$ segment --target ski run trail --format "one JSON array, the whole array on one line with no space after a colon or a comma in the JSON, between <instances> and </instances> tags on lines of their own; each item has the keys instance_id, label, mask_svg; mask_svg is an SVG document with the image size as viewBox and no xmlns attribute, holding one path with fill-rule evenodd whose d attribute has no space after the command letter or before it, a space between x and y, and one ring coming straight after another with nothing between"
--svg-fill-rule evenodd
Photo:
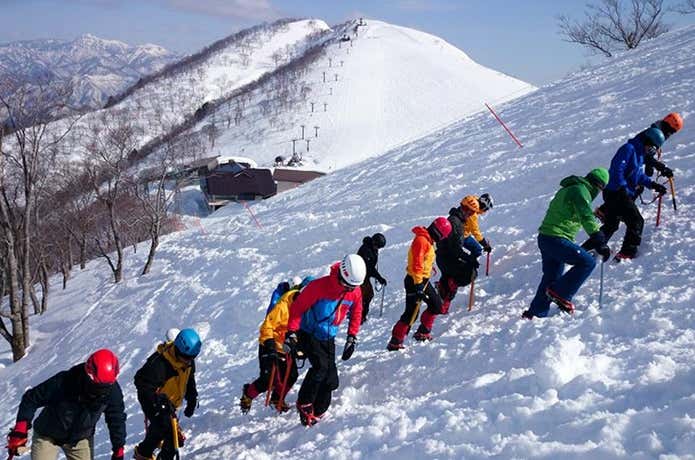
<instances>
[{"instance_id":1,"label":"ski run trail","mask_svg":"<svg viewBox=\"0 0 695 460\"><path fill-rule=\"evenodd\" d=\"M184 459L408 459L439 458L695 459L695 290L693 283L695 166L695 26L668 33L608 62L583 71L498 107L500 114L525 145L520 150L487 112L474 114L428 136L353 165L251 207L263 228L257 228L244 207L228 206L184 231L163 238L151 275L139 276L147 247L128 253L125 281L114 287L104 261L93 261L61 291L55 277L50 311L32 320L32 346L27 357L12 365L6 343L0 344L0 427L5 433L12 425L23 390L109 346L120 356L128 419L128 457L145 432L132 381L135 373L170 327L196 327L205 341L196 365L200 406L192 419L181 419L189 438L181 452ZM577 311L573 317L557 313L546 319L521 320L540 279L540 255L536 243L537 228L563 176L586 174L592 167L608 166L615 151L627 139L672 110L683 114L686 127L666 142L663 159L675 172L678 212L664 199L661 227L655 228L656 205L640 205L646 224L639 258L626 263L605 265L604 308L598 309L599 267L575 296ZM337 363L341 380L326 418L313 428L301 427L295 410L278 416L257 400L248 416L237 408L242 385L257 377L257 332L274 286L295 275L324 274L331 263L358 248L364 236L384 232L388 246L380 252L380 271L387 279L383 317L379 317L380 293L375 297L370 318L359 333L359 346L350 361ZM460 289L448 315L437 317L433 342L421 344L408 338L404 352L385 352L390 329L404 309L403 277L412 228L445 214L466 194L490 192L497 204L481 221L481 230L494 246L490 276L477 278L475 308L467 313L468 289ZM109 459L110 449L106 427L101 421L96 434L97 458ZM335 345L341 352L347 326L343 324ZM623 226L610 243L616 251L622 238ZM287 398L294 404L302 376Z\"/></svg>"}]
</instances>

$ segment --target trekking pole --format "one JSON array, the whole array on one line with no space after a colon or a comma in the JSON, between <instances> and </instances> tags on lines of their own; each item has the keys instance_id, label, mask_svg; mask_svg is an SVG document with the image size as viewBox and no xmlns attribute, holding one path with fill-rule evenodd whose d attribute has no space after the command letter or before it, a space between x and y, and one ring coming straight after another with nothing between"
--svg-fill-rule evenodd
<instances>
[{"instance_id":1,"label":"trekking pole","mask_svg":"<svg viewBox=\"0 0 695 460\"><path fill-rule=\"evenodd\" d=\"M285 373L281 385L278 400L276 404L276 410L281 413L281 409L284 403L285 396L285 392L287 387L287 384L293 363L291 353L287 353L286 356L286 362L285 360L286 366Z\"/></svg>"},{"instance_id":2,"label":"trekking pole","mask_svg":"<svg viewBox=\"0 0 695 460\"><path fill-rule=\"evenodd\" d=\"M175 415L172 415L171 421L173 437L174 457L176 460L180 459L179 450L179 446L178 425L178 421Z\"/></svg>"},{"instance_id":3,"label":"trekking pole","mask_svg":"<svg viewBox=\"0 0 695 460\"><path fill-rule=\"evenodd\" d=\"M489 270L490 264L491 252L487 252L486 263L486 276L489 276Z\"/></svg>"},{"instance_id":4,"label":"trekking pole","mask_svg":"<svg viewBox=\"0 0 695 460\"><path fill-rule=\"evenodd\" d=\"M271 369L270 377L266 396L265 405L267 408L269 405L273 386L275 381L276 368L276 364L277 363L273 362Z\"/></svg>"},{"instance_id":5,"label":"trekking pole","mask_svg":"<svg viewBox=\"0 0 695 460\"><path fill-rule=\"evenodd\" d=\"M380 313L380 317L383 317L384 298L385 294L385 290L386 286L382 286L382 290L381 288L382 293L381 298Z\"/></svg>"},{"instance_id":6,"label":"trekking pole","mask_svg":"<svg viewBox=\"0 0 695 460\"><path fill-rule=\"evenodd\" d=\"M29 447L25 446L21 446L16 449L16 455L14 452L8 450L9 454L8 456L8 460L12 460L13 459L15 455L18 456L24 455L24 454L29 452L31 450Z\"/></svg>"},{"instance_id":7,"label":"trekking pole","mask_svg":"<svg viewBox=\"0 0 695 460\"><path fill-rule=\"evenodd\" d=\"M469 302L468 307L468 312L472 311L474 300L474 288L475 280L473 277L470 284Z\"/></svg>"},{"instance_id":8,"label":"trekking pole","mask_svg":"<svg viewBox=\"0 0 695 460\"><path fill-rule=\"evenodd\" d=\"M676 199L675 194L675 189L674 184L673 177L669 177L668 180L670 185L670 189L672 197L672 202L674 210L675 211L677 211Z\"/></svg>"},{"instance_id":9,"label":"trekking pole","mask_svg":"<svg viewBox=\"0 0 695 460\"><path fill-rule=\"evenodd\" d=\"M600 268L600 280L599 301L599 309L602 309L603 287L604 287L604 268L605 262L602 261Z\"/></svg>"}]
</instances>

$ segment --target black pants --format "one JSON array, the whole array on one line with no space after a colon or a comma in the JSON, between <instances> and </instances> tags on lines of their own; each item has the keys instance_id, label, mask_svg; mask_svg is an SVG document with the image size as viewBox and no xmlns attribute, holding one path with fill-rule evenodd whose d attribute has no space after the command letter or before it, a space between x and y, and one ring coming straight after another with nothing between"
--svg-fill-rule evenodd
<instances>
[{"instance_id":1,"label":"black pants","mask_svg":"<svg viewBox=\"0 0 695 460\"><path fill-rule=\"evenodd\" d=\"M281 354L279 359L268 358L263 346L259 346L259 361L260 375L252 384L259 394L268 390L273 363L277 364L276 365L275 385L271 399L276 400L279 398L279 394L281 383L284 378L287 368L287 362ZM295 360L292 360L290 372L285 390L285 394L294 384L298 377L298 372Z\"/></svg>"},{"instance_id":2,"label":"black pants","mask_svg":"<svg viewBox=\"0 0 695 460\"><path fill-rule=\"evenodd\" d=\"M624 222L626 226L626 231L620 252L630 256L635 256L638 248L641 243L641 239L644 225L644 220L637 207L634 199L630 198L625 192L603 190L604 203L599 207L604 215L604 222L601 228L608 241L618 229L620 222Z\"/></svg>"},{"instance_id":3,"label":"black pants","mask_svg":"<svg viewBox=\"0 0 695 460\"><path fill-rule=\"evenodd\" d=\"M321 415L329 408L331 401L332 391L338 388L339 382L335 359L335 343L333 338L323 341L317 339L304 331L300 331L298 336L301 349L312 366L307 373L298 394L297 405L312 404L316 417Z\"/></svg>"},{"instance_id":4,"label":"black pants","mask_svg":"<svg viewBox=\"0 0 695 460\"><path fill-rule=\"evenodd\" d=\"M374 296L374 290L369 277L367 278L361 286L362 302L362 316L361 323L364 323L367 318L370 306Z\"/></svg>"},{"instance_id":5,"label":"black pants","mask_svg":"<svg viewBox=\"0 0 695 460\"><path fill-rule=\"evenodd\" d=\"M149 423L147 427L145 439L137 446L138 453L145 457L151 456L156 448L163 442L160 452L157 458L161 460L170 460L174 459L175 453L173 441L173 428L171 423L171 419L168 415L156 417L152 414L148 414L145 410L145 414Z\"/></svg>"},{"instance_id":6,"label":"black pants","mask_svg":"<svg viewBox=\"0 0 695 460\"><path fill-rule=\"evenodd\" d=\"M404 285L406 293L406 303L405 310L400 319L400 321L410 326L417 320L418 316L419 308L421 301L417 298L415 284L411 276L407 275L404 280ZM427 297L423 300L427 305L427 309L434 315L441 314L442 305L442 301L439 295L427 278L422 281L427 283L424 292Z\"/></svg>"},{"instance_id":7,"label":"black pants","mask_svg":"<svg viewBox=\"0 0 695 460\"><path fill-rule=\"evenodd\" d=\"M464 287L471 283L477 276L477 271L474 265L473 261L468 261L460 259L455 260L437 255L437 264L441 271L441 276L439 282L439 293L442 299L450 301L455 297L458 287Z\"/></svg>"}]
</instances>

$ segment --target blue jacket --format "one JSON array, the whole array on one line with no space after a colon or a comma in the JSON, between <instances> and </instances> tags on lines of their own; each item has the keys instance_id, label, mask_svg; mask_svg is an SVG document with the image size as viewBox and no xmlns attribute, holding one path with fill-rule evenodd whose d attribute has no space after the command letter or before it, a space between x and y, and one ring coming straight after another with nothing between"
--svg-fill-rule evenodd
<instances>
[{"instance_id":1,"label":"blue jacket","mask_svg":"<svg viewBox=\"0 0 695 460\"><path fill-rule=\"evenodd\" d=\"M321 341L326 341L334 338L337 334L340 323L350 314L348 334L356 336L359 330L362 316L362 301L361 288L347 289L339 283L338 270L339 264L335 264L331 268L330 274L311 282L297 297L291 305L287 329L292 332L301 329Z\"/></svg>"},{"instance_id":2,"label":"blue jacket","mask_svg":"<svg viewBox=\"0 0 695 460\"><path fill-rule=\"evenodd\" d=\"M629 196L634 198L637 194L636 190L639 185L646 186L650 185L653 181L644 173L645 151L645 147L638 135L637 137L631 139L618 149L611 162L609 170L610 179L605 189L611 191L616 191L621 188L625 188Z\"/></svg>"}]
</instances>

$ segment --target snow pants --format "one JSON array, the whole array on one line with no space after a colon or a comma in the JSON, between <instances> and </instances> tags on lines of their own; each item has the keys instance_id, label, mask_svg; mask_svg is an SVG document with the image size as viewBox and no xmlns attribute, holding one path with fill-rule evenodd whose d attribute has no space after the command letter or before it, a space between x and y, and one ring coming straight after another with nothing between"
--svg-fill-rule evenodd
<instances>
[{"instance_id":1,"label":"snow pants","mask_svg":"<svg viewBox=\"0 0 695 460\"><path fill-rule=\"evenodd\" d=\"M535 316L542 317L547 316L550 306L550 300L546 294L546 289L550 286L558 295L567 300L571 300L581 286L592 272L596 264L594 257L575 243L565 238L549 236L538 234L538 245L541 252L543 276L528 311ZM573 266L565 273L565 263Z\"/></svg>"},{"instance_id":2,"label":"snow pants","mask_svg":"<svg viewBox=\"0 0 695 460\"><path fill-rule=\"evenodd\" d=\"M393 326L391 342L400 344L404 341L412 326L418 317L422 301L417 298L415 284L411 276L407 275L404 280L404 285L406 293L406 303L405 310L397 323ZM421 323L418 329L419 332L428 333L431 331L436 316L442 313L442 301L439 295L427 278L422 281L426 283L424 291L425 297L424 301L427 305L427 309L422 314L420 318Z\"/></svg>"},{"instance_id":3,"label":"snow pants","mask_svg":"<svg viewBox=\"0 0 695 460\"><path fill-rule=\"evenodd\" d=\"M67 460L93 460L94 456L93 441L93 437L80 440L76 445L61 445L55 444L51 439L38 434L35 431L32 438L31 453L31 460L56 460L61 449L65 455Z\"/></svg>"},{"instance_id":4,"label":"snow pants","mask_svg":"<svg viewBox=\"0 0 695 460\"><path fill-rule=\"evenodd\" d=\"M437 290L443 302L441 310L441 314L447 314L451 302L454 298L459 287L464 287L471 283L477 276L477 270L473 267L473 262L460 259L453 261L437 256L437 264L441 271L441 276L437 286Z\"/></svg>"},{"instance_id":5,"label":"snow pants","mask_svg":"<svg viewBox=\"0 0 695 460\"><path fill-rule=\"evenodd\" d=\"M284 394L280 395L282 384L287 368L287 361L282 353L278 353L278 358L268 356L263 346L259 346L258 356L260 372L259 376L249 387L246 395L253 399L259 394L267 391L270 384L270 377L274 363L276 366L275 376L273 384L273 392L270 398L274 401L278 400L282 395L282 399L287 394L298 378L298 372L295 360L291 360L290 372Z\"/></svg>"},{"instance_id":6,"label":"snow pants","mask_svg":"<svg viewBox=\"0 0 695 460\"><path fill-rule=\"evenodd\" d=\"M333 391L339 387L339 380L335 360L335 342L333 337L327 340L320 340L305 332L300 330L298 336L300 348L308 360L311 366L305 377L298 394L297 405L313 404L313 414L319 418L330 406Z\"/></svg>"},{"instance_id":7,"label":"snow pants","mask_svg":"<svg viewBox=\"0 0 695 460\"><path fill-rule=\"evenodd\" d=\"M368 277L360 287L362 296L362 317L361 322L362 324L366 321L370 306L374 296L374 290L369 277Z\"/></svg>"},{"instance_id":8,"label":"snow pants","mask_svg":"<svg viewBox=\"0 0 695 460\"><path fill-rule=\"evenodd\" d=\"M173 460L175 455L173 440L173 429L170 417L166 416L155 417L151 414L152 418L146 414L149 422L146 431L145 439L141 443L137 445L137 450L139 455L146 457L152 456L155 449L159 447L161 442L161 449L157 457L160 460Z\"/></svg>"},{"instance_id":9,"label":"snow pants","mask_svg":"<svg viewBox=\"0 0 695 460\"><path fill-rule=\"evenodd\" d=\"M626 226L626 231L621 248L620 252L629 256L634 257L640 244L644 225L644 220L636 205L635 200L629 197L625 192L604 190L603 193L604 202L599 208L604 214L603 224L601 228L608 241L618 229L620 222L624 222Z\"/></svg>"}]
</instances>

